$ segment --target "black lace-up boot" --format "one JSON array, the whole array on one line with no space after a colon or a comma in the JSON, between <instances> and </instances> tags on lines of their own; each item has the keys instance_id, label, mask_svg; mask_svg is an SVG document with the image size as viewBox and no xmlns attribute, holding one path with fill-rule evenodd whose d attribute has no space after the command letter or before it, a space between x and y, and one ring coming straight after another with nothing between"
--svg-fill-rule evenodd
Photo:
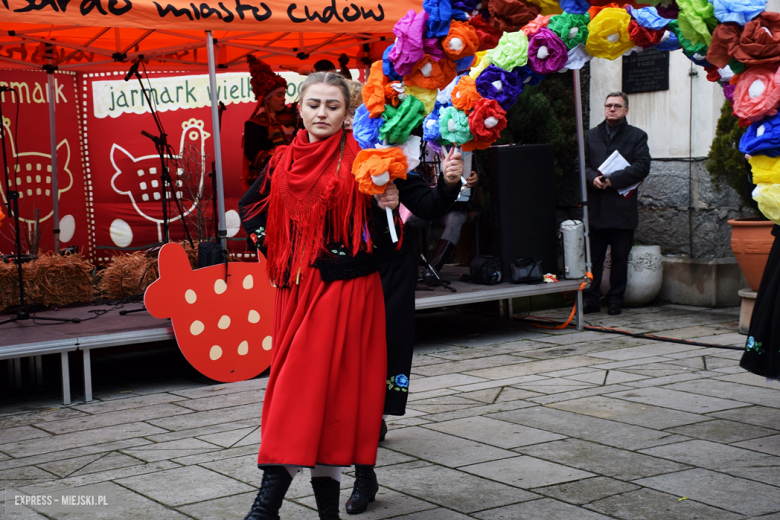
<instances>
[{"instance_id":1,"label":"black lace-up boot","mask_svg":"<svg viewBox=\"0 0 780 520\"><path fill-rule=\"evenodd\" d=\"M374 501L379 488L376 475L373 466L360 465L356 465L356 477L352 493L346 504L346 509L348 514L358 514L366 511L369 503Z\"/></svg>"},{"instance_id":2,"label":"black lace-up boot","mask_svg":"<svg viewBox=\"0 0 780 520\"><path fill-rule=\"evenodd\" d=\"M282 505L284 497L292 481L292 478L286 468L282 466L268 466L263 468L264 472L261 487L249 513L244 520L280 520L278 512Z\"/></svg>"},{"instance_id":3,"label":"black lace-up boot","mask_svg":"<svg viewBox=\"0 0 780 520\"><path fill-rule=\"evenodd\" d=\"M314 493L320 520L340 520L339 513L339 504L340 482L328 477L313 477L311 482Z\"/></svg>"}]
</instances>

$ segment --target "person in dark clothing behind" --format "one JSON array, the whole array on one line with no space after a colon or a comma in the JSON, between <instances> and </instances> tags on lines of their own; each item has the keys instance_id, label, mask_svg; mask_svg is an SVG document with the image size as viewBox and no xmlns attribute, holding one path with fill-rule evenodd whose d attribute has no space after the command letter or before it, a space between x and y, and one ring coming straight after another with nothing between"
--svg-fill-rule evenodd
<instances>
[{"instance_id":1,"label":"person in dark clothing behind","mask_svg":"<svg viewBox=\"0 0 780 520\"><path fill-rule=\"evenodd\" d=\"M383 415L401 416L405 414L414 344L415 292L417 277L417 243L410 234L411 229L406 225L400 250L393 245L388 234L377 240L379 268L385 301L387 350L387 385ZM443 161L442 172L435 187L431 186L423 177L414 171L410 172L405 180L398 179L387 189L393 191L397 189L400 203L416 216L428 220L433 220L442 216L452 207L460 191L463 164L459 153L451 153L448 160ZM369 502L374 500L379 487L373 466L356 465L356 477L352 493L346 505L348 514L357 514L366 511ZM383 440L386 427L383 419L382 437L378 440Z\"/></svg>"},{"instance_id":2,"label":"person in dark clothing behind","mask_svg":"<svg viewBox=\"0 0 780 520\"><path fill-rule=\"evenodd\" d=\"M644 180L649 174L651 160L647 134L640 129L628 124L626 120L629 109L629 100L624 92L615 92L608 95L605 102L605 121L585 134L585 160L588 194L588 209L593 276L593 280L589 288L584 291L585 302L583 311L587 313L600 312L601 283L603 268L607 247L611 245L611 258L610 289L606 296L609 315L620 314L627 282L628 256L633 243L634 232L638 225L638 197L636 189L624 196L619 191L630 187ZM619 152L630 165L624 169L612 172L608 177L603 176L597 169L615 151Z\"/></svg>"}]
</instances>

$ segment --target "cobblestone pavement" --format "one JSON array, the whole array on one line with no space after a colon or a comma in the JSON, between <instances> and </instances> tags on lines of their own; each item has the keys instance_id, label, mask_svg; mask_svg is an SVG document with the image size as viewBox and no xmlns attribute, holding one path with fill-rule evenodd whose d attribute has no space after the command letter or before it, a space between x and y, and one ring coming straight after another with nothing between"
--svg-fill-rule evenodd
<instances>
[{"instance_id":1,"label":"cobblestone pavement","mask_svg":"<svg viewBox=\"0 0 780 520\"><path fill-rule=\"evenodd\" d=\"M737 367L741 352L586 331L544 329L461 311L418 315L418 347L413 370L408 414L389 421L390 430L379 451L377 472L382 490L361 520L400 518L411 520L512 519L780 519L780 385L771 385ZM96 388L96 402L65 407L53 401L4 404L0 411L0 488L37 485L78 487L102 482L113 489L120 508L99 518L180 519L243 519L262 477L255 464L265 378L234 384L209 384L180 380L141 385L129 391L111 387ZM587 315L590 324L720 345L743 345L745 338L737 333L738 309L702 309L678 306L658 306L625 310L621 316ZM316 519L317 515L307 472L295 478L280 516L285 519ZM3 518L86 518L77 514L51 517L28 513L7 515ZM347 500L353 481L349 467L342 481L342 503ZM569 313L563 309L538 314L558 319Z\"/></svg>"}]
</instances>

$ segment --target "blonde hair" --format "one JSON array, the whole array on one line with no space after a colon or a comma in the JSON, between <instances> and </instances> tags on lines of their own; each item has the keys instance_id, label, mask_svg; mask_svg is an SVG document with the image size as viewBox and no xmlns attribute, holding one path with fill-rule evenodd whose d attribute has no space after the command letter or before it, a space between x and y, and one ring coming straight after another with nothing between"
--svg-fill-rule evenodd
<instances>
[{"instance_id":1,"label":"blonde hair","mask_svg":"<svg viewBox=\"0 0 780 520\"><path fill-rule=\"evenodd\" d=\"M363 86L360 82L352 80L348 80L348 84L350 91L351 98L350 102L349 107L352 112L356 109L363 103L362 96L362 90Z\"/></svg>"}]
</instances>

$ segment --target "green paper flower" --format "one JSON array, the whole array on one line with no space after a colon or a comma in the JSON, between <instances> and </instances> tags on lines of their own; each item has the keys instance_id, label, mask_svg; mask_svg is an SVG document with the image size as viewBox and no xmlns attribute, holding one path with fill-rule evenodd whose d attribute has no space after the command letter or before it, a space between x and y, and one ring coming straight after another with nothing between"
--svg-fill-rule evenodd
<instances>
[{"instance_id":1,"label":"green paper flower","mask_svg":"<svg viewBox=\"0 0 780 520\"><path fill-rule=\"evenodd\" d=\"M678 0L678 4L681 9L678 18L679 27L685 37L694 45L702 43L709 47L712 41L712 32L718 23L714 15L714 6L706 0Z\"/></svg>"},{"instance_id":2,"label":"green paper flower","mask_svg":"<svg viewBox=\"0 0 780 520\"><path fill-rule=\"evenodd\" d=\"M426 115L424 103L411 95L408 95L397 108L387 105L382 115L385 122L380 129L379 133L382 140L386 140L389 144L402 144L407 141L412 131L421 124Z\"/></svg>"},{"instance_id":3,"label":"green paper flower","mask_svg":"<svg viewBox=\"0 0 780 520\"><path fill-rule=\"evenodd\" d=\"M509 72L514 68L526 65L528 56L528 39L523 30L511 33L504 33L496 47L488 51L488 55L493 64L502 69Z\"/></svg>"},{"instance_id":4,"label":"green paper flower","mask_svg":"<svg viewBox=\"0 0 780 520\"><path fill-rule=\"evenodd\" d=\"M678 25L678 20L672 20L667 27L674 32L685 54L699 61L706 60L706 58L708 47L703 41L695 44L685 36L685 35Z\"/></svg>"},{"instance_id":5,"label":"green paper flower","mask_svg":"<svg viewBox=\"0 0 780 520\"><path fill-rule=\"evenodd\" d=\"M441 110L439 118L440 132L443 139L457 146L460 146L474 138L469 127L468 117L463 111L459 110L452 106L449 106Z\"/></svg>"},{"instance_id":6,"label":"green paper flower","mask_svg":"<svg viewBox=\"0 0 780 520\"><path fill-rule=\"evenodd\" d=\"M565 11L563 14L552 16L547 27L562 40L568 49L572 49L581 43L585 43L588 35L588 25L590 18L590 14L572 14Z\"/></svg>"}]
</instances>

